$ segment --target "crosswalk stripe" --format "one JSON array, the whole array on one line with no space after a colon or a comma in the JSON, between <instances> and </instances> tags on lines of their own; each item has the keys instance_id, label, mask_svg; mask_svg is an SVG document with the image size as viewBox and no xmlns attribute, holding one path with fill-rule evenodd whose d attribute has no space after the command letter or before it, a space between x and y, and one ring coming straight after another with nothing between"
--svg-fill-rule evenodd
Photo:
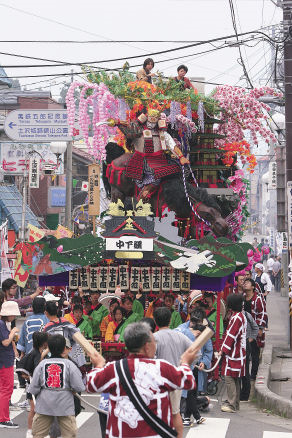
<instances>
[{"instance_id":1,"label":"crosswalk stripe","mask_svg":"<svg viewBox=\"0 0 292 438\"><path fill-rule=\"evenodd\" d=\"M287 432L278 432L268 431L264 431L263 434L263 438L292 438L292 433Z\"/></svg>"},{"instance_id":2,"label":"crosswalk stripe","mask_svg":"<svg viewBox=\"0 0 292 438\"><path fill-rule=\"evenodd\" d=\"M13 404L19 402L19 401L24 393L25 391L25 389L23 388L16 388L18 389L14 389L13 392L11 399L11 401Z\"/></svg>"},{"instance_id":3,"label":"crosswalk stripe","mask_svg":"<svg viewBox=\"0 0 292 438\"><path fill-rule=\"evenodd\" d=\"M77 428L79 429L84 423L90 419L93 414L94 416L94 412L81 412L76 418Z\"/></svg>"},{"instance_id":4,"label":"crosswalk stripe","mask_svg":"<svg viewBox=\"0 0 292 438\"><path fill-rule=\"evenodd\" d=\"M14 410L16 411L11 411L9 412L10 418L10 420L12 420L25 411L23 410Z\"/></svg>"},{"instance_id":5,"label":"crosswalk stripe","mask_svg":"<svg viewBox=\"0 0 292 438\"><path fill-rule=\"evenodd\" d=\"M197 438L199 434L205 438L214 438L216 435L216 438L225 438L230 421L230 419L214 418L208 417L205 422L198 426L191 427L189 431L186 436L186 438Z\"/></svg>"}]
</instances>

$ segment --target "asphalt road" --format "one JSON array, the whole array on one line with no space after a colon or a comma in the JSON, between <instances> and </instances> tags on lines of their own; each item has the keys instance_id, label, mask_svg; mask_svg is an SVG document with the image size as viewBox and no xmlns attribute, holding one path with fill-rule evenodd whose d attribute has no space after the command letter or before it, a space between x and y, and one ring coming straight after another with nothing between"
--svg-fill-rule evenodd
<instances>
[{"instance_id":1,"label":"asphalt road","mask_svg":"<svg viewBox=\"0 0 292 438\"><path fill-rule=\"evenodd\" d=\"M292 420L288 420L274 415L270 412L263 412L258 410L255 405L248 403L241 404L240 412L235 414L225 414L220 411L220 394L212 398L213 407L208 414L205 415L207 419L205 423L184 429L184 438L292 438ZM78 436L84 438L101 438L99 426L98 414L91 408L85 405L85 410L77 417L78 431ZM11 417L21 428L12 430L6 429L1 430L1 436L8 438L24 438L26 431L27 413L24 409L16 411L11 411ZM12 402L16 403L24 400L24 390L20 389L16 389L13 394ZM94 406L98 405L99 399L98 395L84 394L85 399Z\"/></svg>"}]
</instances>

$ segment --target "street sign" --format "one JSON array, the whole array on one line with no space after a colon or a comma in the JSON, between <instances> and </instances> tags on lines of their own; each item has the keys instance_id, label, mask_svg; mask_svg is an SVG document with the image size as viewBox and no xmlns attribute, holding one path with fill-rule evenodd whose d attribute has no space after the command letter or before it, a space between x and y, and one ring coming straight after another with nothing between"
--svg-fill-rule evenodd
<instances>
[{"instance_id":1,"label":"street sign","mask_svg":"<svg viewBox=\"0 0 292 438\"><path fill-rule=\"evenodd\" d=\"M6 117L4 125L4 129L7 136L13 140L20 142L39 142L62 141L71 141L73 137L69 135L69 130L67 110L63 109L59 110L49 110L45 109L43 110L15 110L10 112Z\"/></svg>"},{"instance_id":2,"label":"street sign","mask_svg":"<svg viewBox=\"0 0 292 438\"><path fill-rule=\"evenodd\" d=\"M0 142L0 167L5 175L23 175L24 170L28 168L28 157L42 157L40 161L40 171L44 171L45 165L50 164L54 168L54 173L59 175L64 174L64 160L63 153L58 161L57 158L50 148L50 144L23 143L15 142ZM37 151L37 154L32 152Z\"/></svg>"}]
</instances>

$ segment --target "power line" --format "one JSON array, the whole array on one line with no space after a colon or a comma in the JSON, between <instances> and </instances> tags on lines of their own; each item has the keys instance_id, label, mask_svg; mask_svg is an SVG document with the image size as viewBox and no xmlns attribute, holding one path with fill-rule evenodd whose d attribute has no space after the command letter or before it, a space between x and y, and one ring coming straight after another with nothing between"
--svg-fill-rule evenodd
<instances>
[{"instance_id":1,"label":"power line","mask_svg":"<svg viewBox=\"0 0 292 438\"><path fill-rule=\"evenodd\" d=\"M239 39L237 29L235 14L234 10L233 1L231 0L229 0L229 3L231 15L233 26L236 36L237 41L239 41ZM244 61L242 55L240 46L238 46L240 59L243 69L244 74L251 88L253 88L253 85L249 77Z\"/></svg>"},{"instance_id":2,"label":"power line","mask_svg":"<svg viewBox=\"0 0 292 438\"><path fill-rule=\"evenodd\" d=\"M15 54L7 52L0 52L2 54L8 56L14 56L23 58L32 59L51 62L60 64L60 66L69 65L67 66L76 65L82 65L87 64L87 65L104 63L120 61L125 61L137 58L154 56L166 53L168 53L194 47L201 45L210 44L214 42L218 42L223 40L227 40L236 37L237 43L240 44L239 37L249 35L257 34L261 35L266 39L272 42L272 41L279 42L273 39L263 32L257 30L255 31L251 31L238 34L235 22L235 34L211 39L182 46L170 49L163 50L155 52L148 53L141 55L135 55L124 57L111 59L92 61L88 61L80 63L71 63L53 60L44 58L40 58L23 55ZM288 34L285 40L290 36ZM228 1L232 3L232 0Z\"/></svg>"}]
</instances>

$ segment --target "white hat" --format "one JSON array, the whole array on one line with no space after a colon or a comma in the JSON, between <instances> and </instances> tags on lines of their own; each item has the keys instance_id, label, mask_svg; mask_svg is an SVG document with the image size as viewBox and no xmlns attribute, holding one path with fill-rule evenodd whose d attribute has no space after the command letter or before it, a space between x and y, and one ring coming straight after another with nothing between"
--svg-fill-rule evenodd
<instances>
[{"instance_id":1,"label":"white hat","mask_svg":"<svg viewBox=\"0 0 292 438\"><path fill-rule=\"evenodd\" d=\"M46 302L53 301L59 301L60 298L50 293L48 295L47 293L44 297L46 301Z\"/></svg>"},{"instance_id":2,"label":"white hat","mask_svg":"<svg viewBox=\"0 0 292 438\"><path fill-rule=\"evenodd\" d=\"M262 271L264 271L264 267L262 263L257 263L255 266L255 268L260 269Z\"/></svg>"},{"instance_id":3,"label":"white hat","mask_svg":"<svg viewBox=\"0 0 292 438\"><path fill-rule=\"evenodd\" d=\"M20 311L17 302L13 301L4 301L1 308L0 312L0 316L20 316Z\"/></svg>"}]
</instances>

